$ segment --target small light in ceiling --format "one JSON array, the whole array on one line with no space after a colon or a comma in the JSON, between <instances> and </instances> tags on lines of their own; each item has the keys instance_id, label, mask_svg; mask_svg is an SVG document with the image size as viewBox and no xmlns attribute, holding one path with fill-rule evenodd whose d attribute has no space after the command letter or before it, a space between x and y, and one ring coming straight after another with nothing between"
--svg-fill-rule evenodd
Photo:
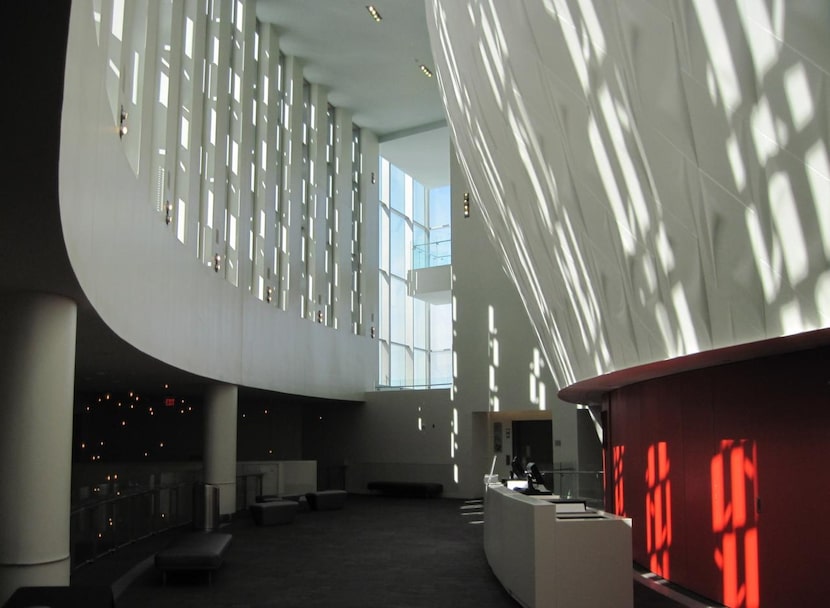
<instances>
[{"instance_id":1,"label":"small light in ceiling","mask_svg":"<svg viewBox=\"0 0 830 608\"><path fill-rule=\"evenodd\" d=\"M463 196L463 214L465 218L470 218L470 197L469 192L465 192Z\"/></svg>"},{"instance_id":2,"label":"small light in ceiling","mask_svg":"<svg viewBox=\"0 0 830 608\"><path fill-rule=\"evenodd\" d=\"M424 64L420 64L419 67L423 74L430 78L432 78L433 74L431 70Z\"/></svg>"},{"instance_id":3,"label":"small light in ceiling","mask_svg":"<svg viewBox=\"0 0 830 608\"><path fill-rule=\"evenodd\" d=\"M367 5L366 7L372 17L375 21L379 23L382 19L382 18L376 7L373 5Z\"/></svg>"}]
</instances>

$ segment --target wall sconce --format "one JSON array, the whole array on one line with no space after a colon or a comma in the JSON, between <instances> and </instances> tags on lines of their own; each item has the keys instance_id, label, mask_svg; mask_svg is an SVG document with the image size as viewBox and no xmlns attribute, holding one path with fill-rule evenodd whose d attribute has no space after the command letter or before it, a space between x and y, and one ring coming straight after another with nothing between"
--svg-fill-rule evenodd
<instances>
[{"instance_id":1,"label":"wall sconce","mask_svg":"<svg viewBox=\"0 0 830 608\"><path fill-rule=\"evenodd\" d=\"M379 23L382 19L377 9L374 5L367 5L366 7L374 21Z\"/></svg>"},{"instance_id":2,"label":"wall sconce","mask_svg":"<svg viewBox=\"0 0 830 608\"><path fill-rule=\"evenodd\" d=\"M220 271L221 267L221 255L217 253L214 257L214 271L218 273Z\"/></svg>"},{"instance_id":3,"label":"wall sconce","mask_svg":"<svg viewBox=\"0 0 830 608\"><path fill-rule=\"evenodd\" d=\"M266 300L267 304L272 302L274 289L272 286L268 286L266 292Z\"/></svg>"},{"instance_id":4,"label":"wall sconce","mask_svg":"<svg viewBox=\"0 0 830 608\"><path fill-rule=\"evenodd\" d=\"M463 196L463 214L465 218L470 218L470 196L469 192L465 192Z\"/></svg>"},{"instance_id":5,"label":"wall sconce","mask_svg":"<svg viewBox=\"0 0 830 608\"><path fill-rule=\"evenodd\" d=\"M168 201L166 201L165 208L165 222L168 226L171 223L172 219L172 214L173 208L172 204Z\"/></svg>"},{"instance_id":6,"label":"wall sconce","mask_svg":"<svg viewBox=\"0 0 830 608\"><path fill-rule=\"evenodd\" d=\"M119 138L123 138L128 132L128 128L126 122L128 115L122 104L120 110L120 114L119 131L118 129L119 134Z\"/></svg>"}]
</instances>

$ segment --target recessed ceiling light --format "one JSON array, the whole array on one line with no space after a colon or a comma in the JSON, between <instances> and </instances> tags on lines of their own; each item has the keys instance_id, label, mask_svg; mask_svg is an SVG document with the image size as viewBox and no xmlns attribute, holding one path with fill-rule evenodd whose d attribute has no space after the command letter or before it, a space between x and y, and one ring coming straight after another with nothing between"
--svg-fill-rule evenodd
<instances>
[{"instance_id":1,"label":"recessed ceiling light","mask_svg":"<svg viewBox=\"0 0 830 608\"><path fill-rule=\"evenodd\" d=\"M419 67L423 74L430 78L434 75L433 74L429 68L425 65L420 63Z\"/></svg>"},{"instance_id":2,"label":"recessed ceiling light","mask_svg":"<svg viewBox=\"0 0 830 608\"><path fill-rule=\"evenodd\" d=\"M380 14L374 5L367 5L366 7L372 17L376 22L381 22L382 18Z\"/></svg>"}]
</instances>

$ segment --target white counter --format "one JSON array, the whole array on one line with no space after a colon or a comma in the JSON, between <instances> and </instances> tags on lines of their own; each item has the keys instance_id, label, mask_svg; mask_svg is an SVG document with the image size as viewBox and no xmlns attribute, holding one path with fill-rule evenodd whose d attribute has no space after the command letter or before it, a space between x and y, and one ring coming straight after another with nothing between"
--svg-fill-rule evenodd
<instances>
[{"instance_id":1,"label":"white counter","mask_svg":"<svg viewBox=\"0 0 830 608\"><path fill-rule=\"evenodd\" d=\"M491 568L506 590L524 606L531 608L633 608L631 520L602 512L589 510L583 514L562 513L573 505L556 504L552 496L528 496L499 484L488 486L485 496L484 527L484 550Z\"/></svg>"}]
</instances>

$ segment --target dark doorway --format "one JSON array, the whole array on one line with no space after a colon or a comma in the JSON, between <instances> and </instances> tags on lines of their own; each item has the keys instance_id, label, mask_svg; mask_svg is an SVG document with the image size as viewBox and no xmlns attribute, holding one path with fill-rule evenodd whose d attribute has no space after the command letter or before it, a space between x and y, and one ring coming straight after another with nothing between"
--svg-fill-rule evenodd
<instances>
[{"instance_id":1,"label":"dark doorway","mask_svg":"<svg viewBox=\"0 0 830 608\"><path fill-rule=\"evenodd\" d=\"M524 466L529 462L535 462L541 471L551 471L553 467L553 447L552 420L520 420L512 422L513 442L513 454L519 458L520 464Z\"/></svg>"}]
</instances>

